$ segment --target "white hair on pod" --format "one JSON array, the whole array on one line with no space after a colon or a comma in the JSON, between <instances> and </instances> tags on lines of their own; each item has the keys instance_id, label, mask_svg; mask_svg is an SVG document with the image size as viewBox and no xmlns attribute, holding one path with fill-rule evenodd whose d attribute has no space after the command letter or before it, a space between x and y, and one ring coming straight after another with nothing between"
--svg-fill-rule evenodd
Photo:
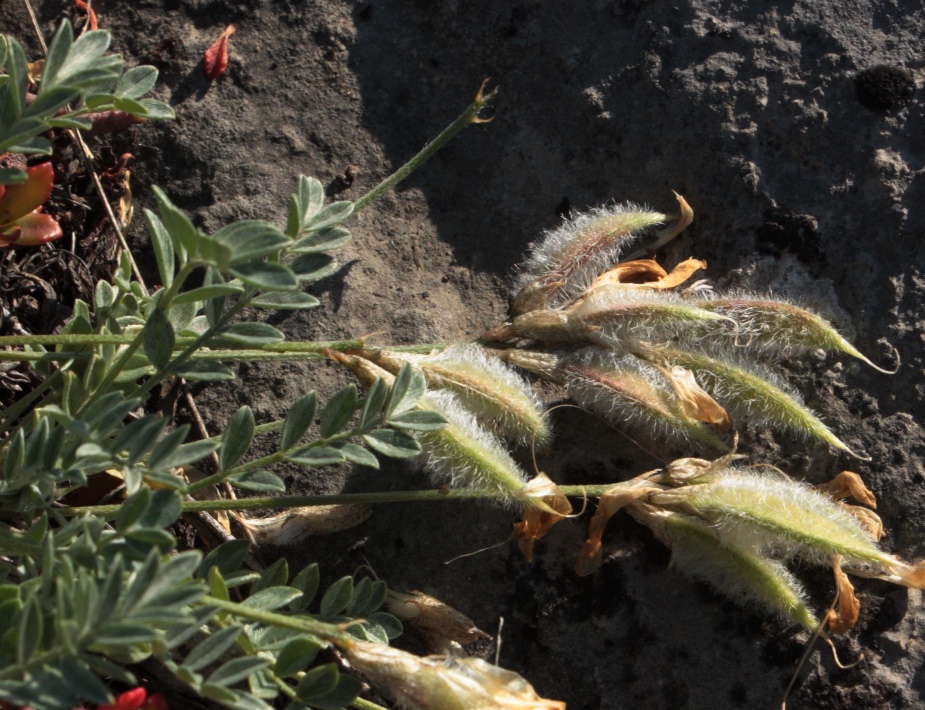
<instances>
[{"instance_id":1,"label":"white hair on pod","mask_svg":"<svg viewBox=\"0 0 925 710\"><path fill-rule=\"evenodd\" d=\"M514 290L515 295L534 281L549 276L557 284L550 295L548 307L558 307L581 295L598 275L618 261L626 246L648 228L664 223L668 217L642 206L628 203L595 208L563 221L559 227L546 232L525 262L516 278Z\"/></svg>"},{"instance_id":2,"label":"white hair on pod","mask_svg":"<svg viewBox=\"0 0 925 710\"><path fill-rule=\"evenodd\" d=\"M630 341L649 341L671 339L692 329L714 328L723 320L735 328L735 323L727 316L704 309L672 292L622 288L616 285L594 288L586 298L569 311L569 324L576 321L587 327L599 328L591 335L594 339L621 346Z\"/></svg>"},{"instance_id":3,"label":"white hair on pod","mask_svg":"<svg viewBox=\"0 0 925 710\"><path fill-rule=\"evenodd\" d=\"M597 414L619 430L645 431L654 437L687 443L699 441L724 451L728 448L708 426L685 415L674 390L664 375L651 365L634 356L603 352L593 348L588 348L564 360L560 366L569 395L582 407Z\"/></svg>"},{"instance_id":4,"label":"white hair on pod","mask_svg":"<svg viewBox=\"0 0 925 710\"><path fill-rule=\"evenodd\" d=\"M676 513L662 513L661 534L672 549L672 565L690 576L707 582L718 591L743 606L755 606L775 612L813 631L818 622L808 606L804 589L794 575L779 561L766 558L747 549L721 542L715 531L700 519Z\"/></svg>"},{"instance_id":5,"label":"white hair on pod","mask_svg":"<svg viewBox=\"0 0 925 710\"><path fill-rule=\"evenodd\" d=\"M898 563L895 558L881 550L867 528L843 505L806 484L785 477L732 467L711 474L713 478L707 483L691 486L687 500L690 505L714 524L722 542L781 559L802 559L815 564L828 565L832 555L841 555L848 565L882 574Z\"/></svg>"},{"instance_id":6,"label":"white hair on pod","mask_svg":"<svg viewBox=\"0 0 925 710\"><path fill-rule=\"evenodd\" d=\"M455 396L446 391L427 392L421 402L421 408L439 413L447 420L447 425L441 429L419 433L418 438L423 450L419 462L430 474L435 485L490 493L500 501L520 508L523 504L514 497L527 484L527 476L497 439L480 425L472 413L462 406Z\"/></svg>"},{"instance_id":7,"label":"white hair on pod","mask_svg":"<svg viewBox=\"0 0 925 710\"><path fill-rule=\"evenodd\" d=\"M840 352L861 360L879 371L892 374L874 364L848 341L827 321L812 311L783 298L740 292L726 295L709 294L693 302L696 306L732 318L738 325L738 333L725 332L726 336L733 335L737 344L754 352L780 357L784 357L816 349ZM725 335L720 330L709 335Z\"/></svg>"},{"instance_id":8,"label":"white hair on pod","mask_svg":"<svg viewBox=\"0 0 925 710\"><path fill-rule=\"evenodd\" d=\"M750 423L754 426L768 426L789 431L799 435L818 439L836 448L862 458L837 437L804 403L801 396L774 371L747 358L741 353L714 346L703 347L687 339L682 339L680 344L689 349L673 348L650 348L645 352L674 364L678 364L695 372L698 381L729 413L734 420Z\"/></svg>"},{"instance_id":9,"label":"white hair on pod","mask_svg":"<svg viewBox=\"0 0 925 710\"><path fill-rule=\"evenodd\" d=\"M425 357L417 363L432 386L443 387L455 393L461 404L472 412L479 421L501 436L525 444L544 444L551 434L540 400L528 382L511 367L498 358L488 354L478 344L451 346L438 354Z\"/></svg>"}]
</instances>

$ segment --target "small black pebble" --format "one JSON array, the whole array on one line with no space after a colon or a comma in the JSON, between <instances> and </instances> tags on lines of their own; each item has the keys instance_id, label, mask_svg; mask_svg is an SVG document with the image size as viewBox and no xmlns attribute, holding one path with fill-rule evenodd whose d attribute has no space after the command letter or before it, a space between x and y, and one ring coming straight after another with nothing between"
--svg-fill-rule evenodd
<instances>
[{"instance_id":1,"label":"small black pebble","mask_svg":"<svg viewBox=\"0 0 925 710\"><path fill-rule=\"evenodd\" d=\"M857 73L855 77L857 96L861 104L868 108L879 111L887 111L907 103L915 90L915 84L912 74L907 70L897 67L886 65L878 65Z\"/></svg>"}]
</instances>

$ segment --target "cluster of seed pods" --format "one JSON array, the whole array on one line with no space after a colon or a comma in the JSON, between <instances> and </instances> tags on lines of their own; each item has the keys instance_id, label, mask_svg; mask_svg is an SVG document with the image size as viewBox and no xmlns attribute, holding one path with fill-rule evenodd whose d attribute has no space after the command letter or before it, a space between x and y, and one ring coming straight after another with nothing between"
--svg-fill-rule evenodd
<instances>
[{"instance_id":1,"label":"cluster of seed pods","mask_svg":"<svg viewBox=\"0 0 925 710\"><path fill-rule=\"evenodd\" d=\"M522 550L530 559L534 542L572 510L555 483L542 473L531 480L509 455L507 445L540 445L551 439L547 420L532 388L511 366L534 373L564 388L576 403L621 429L695 449L723 452L715 462L689 457L615 486L602 496L576 567L577 574L590 574L601 564L601 535L610 517L623 508L672 549L677 568L708 581L734 600L756 603L807 628L843 633L855 625L860 608L846 573L878 578L913 588L925 588L925 563L913 566L879 549L883 528L873 509L876 499L856 474L844 472L826 486L815 489L768 467L747 467L735 452L738 426L771 427L818 440L861 459L808 408L775 369L785 358L818 349L844 353L876 367L822 318L786 300L744 293L719 295L703 281L688 282L706 263L691 257L667 272L643 250L621 261L626 248L655 226L671 221L666 215L629 205L595 209L546 234L523 266L512 299L509 320L483 334L480 341L424 355L372 349L330 354L370 386L377 378L391 383L403 364L421 371L429 389L419 407L442 415L448 426L421 435L421 462L437 485L478 491L524 511L514 530ZM818 622L788 563L831 565L840 603ZM648 248L664 245L689 225L694 214L679 195L680 214ZM847 505L847 497L865 505Z\"/></svg>"}]
</instances>

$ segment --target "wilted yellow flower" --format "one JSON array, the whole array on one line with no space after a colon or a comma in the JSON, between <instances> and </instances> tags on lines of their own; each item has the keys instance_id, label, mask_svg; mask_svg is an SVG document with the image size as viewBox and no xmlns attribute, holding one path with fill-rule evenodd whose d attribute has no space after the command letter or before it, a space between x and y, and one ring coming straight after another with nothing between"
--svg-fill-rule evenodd
<instances>
[{"instance_id":1,"label":"wilted yellow flower","mask_svg":"<svg viewBox=\"0 0 925 710\"><path fill-rule=\"evenodd\" d=\"M360 642L338 644L350 663L366 676L372 684L389 692L401 707L410 710L565 710L565 703L541 698L527 681L517 674L475 658L458 658L438 656L419 657L385 645Z\"/></svg>"}]
</instances>

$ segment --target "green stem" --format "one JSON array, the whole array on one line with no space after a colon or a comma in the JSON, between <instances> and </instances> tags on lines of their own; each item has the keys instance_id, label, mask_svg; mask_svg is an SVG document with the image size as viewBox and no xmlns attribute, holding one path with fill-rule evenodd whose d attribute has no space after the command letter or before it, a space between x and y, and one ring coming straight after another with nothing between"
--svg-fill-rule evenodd
<instances>
[{"instance_id":1,"label":"green stem","mask_svg":"<svg viewBox=\"0 0 925 710\"><path fill-rule=\"evenodd\" d=\"M285 461L286 457L297 451L302 452L316 447L325 446L359 435L361 432L351 429L315 441L308 444L294 446L286 451L281 451L259 458L225 471L221 471L199 480L187 487L187 493L192 494L218 483L232 475L260 469L266 466Z\"/></svg>"},{"instance_id":2,"label":"green stem","mask_svg":"<svg viewBox=\"0 0 925 710\"><path fill-rule=\"evenodd\" d=\"M343 351L363 348L367 346L364 337L346 340L328 341L286 341L242 349L233 348L211 349L203 353L203 358L231 360L282 354L322 356L325 349ZM131 334L84 334L73 335L0 336L0 347L34 344L39 345L128 345L137 337ZM0 361L56 361L73 359L80 356L89 357L90 353L84 351L56 352L0 351ZM393 352L425 353L449 347L452 343L427 343L416 345L382 346L377 348ZM200 336L181 336L176 339L176 347L186 347L198 341Z\"/></svg>"},{"instance_id":3,"label":"green stem","mask_svg":"<svg viewBox=\"0 0 925 710\"><path fill-rule=\"evenodd\" d=\"M362 698L357 698L350 703L350 707L355 708L358 710L388 710L388 709L373 702Z\"/></svg>"},{"instance_id":4,"label":"green stem","mask_svg":"<svg viewBox=\"0 0 925 710\"><path fill-rule=\"evenodd\" d=\"M156 370L143 384L139 384L127 394L127 398L136 397L143 397L168 376L171 370L186 362L195 353L201 348L212 338L220 335L222 329L244 308L249 304L251 298L242 298L224 313L216 324L210 327L203 333L192 341L180 354L173 358L164 366Z\"/></svg>"},{"instance_id":5,"label":"green stem","mask_svg":"<svg viewBox=\"0 0 925 710\"><path fill-rule=\"evenodd\" d=\"M360 198L355 203L355 212L360 210L413 173L460 131L473 123L486 122L491 119L482 119L478 117L479 112L494 95L494 90L486 95L484 91L487 80L482 85L474 100L464 112L442 132L404 165Z\"/></svg>"},{"instance_id":6,"label":"green stem","mask_svg":"<svg viewBox=\"0 0 925 710\"><path fill-rule=\"evenodd\" d=\"M338 625L321 622L306 616L294 616L263 610L210 596L205 596L199 602L204 606L214 606L237 617L278 627L288 628L310 634L331 643L350 643L351 639Z\"/></svg>"},{"instance_id":7,"label":"green stem","mask_svg":"<svg viewBox=\"0 0 925 710\"><path fill-rule=\"evenodd\" d=\"M107 369L105 377L84 400L81 409L93 402L110 389L136 352L140 349L144 341L144 328L135 335L131 342L111 367ZM188 262L181 267L174 280L158 302L158 308L169 309L171 302L184 282L200 264L192 262Z\"/></svg>"},{"instance_id":8,"label":"green stem","mask_svg":"<svg viewBox=\"0 0 925 710\"><path fill-rule=\"evenodd\" d=\"M283 496L261 497L227 500L183 501L182 508L184 512L238 511L295 508L339 504L366 504L412 502L428 502L452 500L497 499L497 493L462 489L431 489L424 490L301 496ZM121 505L99 505L91 506L58 508L58 512L67 517L89 514L111 518L119 512ZM613 484L559 486L566 496L597 498L611 488Z\"/></svg>"}]
</instances>

